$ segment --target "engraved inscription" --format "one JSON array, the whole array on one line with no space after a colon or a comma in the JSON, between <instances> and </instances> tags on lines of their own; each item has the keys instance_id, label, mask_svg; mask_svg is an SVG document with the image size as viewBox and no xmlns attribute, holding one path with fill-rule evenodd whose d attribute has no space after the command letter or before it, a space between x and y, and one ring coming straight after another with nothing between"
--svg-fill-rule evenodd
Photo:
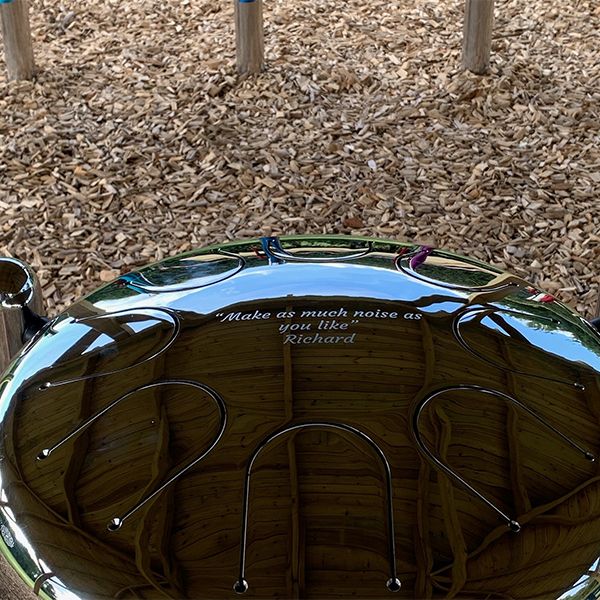
<instances>
[{"instance_id":1,"label":"engraved inscription","mask_svg":"<svg viewBox=\"0 0 600 600\"><path fill-rule=\"evenodd\" d=\"M380 320L406 320L413 321L420 320L423 316L418 312L404 312L384 310L379 308L371 309L348 309L344 306L334 309L314 309L290 310L279 311L274 313L257 310L246 312L239 311L226 313L217 313L216 318L222 323L244 321L267 321L273 319L290 321L295 318L295 322L281 323L278 328L279 333L283 336L283 343L296 345L313 344L352 344L356 342L359 336L358 332L352 330L354 326L359 324L363 319Z\"/></svg>"}]
</instances>

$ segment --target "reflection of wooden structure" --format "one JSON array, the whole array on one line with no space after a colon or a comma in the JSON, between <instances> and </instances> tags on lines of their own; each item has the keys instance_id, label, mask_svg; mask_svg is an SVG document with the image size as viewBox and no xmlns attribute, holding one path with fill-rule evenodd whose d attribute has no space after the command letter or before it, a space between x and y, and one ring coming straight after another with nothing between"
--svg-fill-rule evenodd
<instances>
[{"instance_id":1,"label":"reflection of wooden structure","mask_svg":"<svg viewBox=\"0 0 600 600\"><path fill-rule=\"evenodd\" d=\"M8 465L3 486L34 546L48 553L47 564L74 590L85 590L97 599L159 596L229 598L237 575L244 471L249 455L271 432L289 423L316 419L344 422L363 431L378 443L392 465L398 572L404 598L458 596L547 598L586 571L594 558L600 519L600 476L597 465L588 463L512 405L451 395L428 408L423 433L437 453L524 525L520 535L511 534L489 509L436 471L414 450L409 418L415 399L438 387L469 380L519 397L525 388L531 408L597 452L599 380L558 359L551 365L556 378L584 378L586 391L504 371L469 358L449 334L449 317L433 317L419 321L363 319L356 327L356 343L343 346L284 344L275 321L225 322L189 315L174 347L151 364L135 367L122 374L41 390L33 384L10 416L5 449ZM254 469L250 502L247 571L250 597L385 597L387 575L384 497L382 469L362 442L341 432L294 432L264 450ZM126 391L162 379L194 379L216 388L226 402L229 427L219 447L200 465L135 514L117 533L108 533L106 523L139 502L211 442L219 414L205 396L175 389L153 390L134 395L41 464L34 459L39 451ZM475 331L469 339L499 359L544 372L547 359L499 334L491 338ZM326 298L312 308L369 307L370 299ZM97 369L93 355L79 357L74 353L69 368L84 375ZM272 311L298 309L293 300L263 300L258 308ZM111 360L114 369L124 366L127 344ZM157 344L151 334L132 343Z\"/></svg>"}]
</instances>

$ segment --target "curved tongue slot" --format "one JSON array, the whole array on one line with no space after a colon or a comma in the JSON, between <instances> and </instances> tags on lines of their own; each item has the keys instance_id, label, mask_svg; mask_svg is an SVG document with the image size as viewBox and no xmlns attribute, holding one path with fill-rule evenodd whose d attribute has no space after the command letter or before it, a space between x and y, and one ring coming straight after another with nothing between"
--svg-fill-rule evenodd
<instances>
[{"instance_id":1,"label":"curved tongue slot","mask_svg":"<svg viewBox=\"0 0 600 600\"><path fill-rule=\"evenodd\" d=\"M464 348L484 361L498 368L517 374L554 381L575 387L581 390L585 389L580 380L585 371L594 370L600 356L600 345L591 332L582 331L582 328L559 317L550 318L509 309L498 308L491 306L467 310L457 317L454 323L454 332L457 340ZM547 348L560 349L560 354L555 354L557 360L554 364L562 364L564 369L549 371L547 367ZM581 333L588 333L584 338Z\"/></svg>"},{"instance_id":2,"label":"curved tongue slot","mask_svg":"<svg viewBox=\"0 0 600 600\"><path fill-rule=\"evenodd\" d=\"M142 308L129 311L122 311L97 315L80 319L66 319L54 323L39 341L44 347L44 358L50 377L39 386L41 390L117 373L152 360L165 351L174 341L179 330L179 321L175 314L165 309L151 308ZM70 350L65 352L64 348L70 346Z\"/></svg>"}]
</instances>

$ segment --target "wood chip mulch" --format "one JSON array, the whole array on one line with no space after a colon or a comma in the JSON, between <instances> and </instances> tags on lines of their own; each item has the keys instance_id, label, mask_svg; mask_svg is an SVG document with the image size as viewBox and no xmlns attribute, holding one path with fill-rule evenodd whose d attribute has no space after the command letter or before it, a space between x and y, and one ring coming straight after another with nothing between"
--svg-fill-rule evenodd
<instances>
[{"instance_id":1,"label":"wood chip mulch","mask_svg":"<svg viewBox=\"0 0 600 600\"><path fill-rule=\"evenodd\" d=\"M595 311L600 279L600 32L600 8L595 2L574 0L498 1L491 74L481 79L460 69L463 0L273 1L265 4L267 72L241 81L236 77L232 2L206 1L111 0L102 2L32 0L32 24L39 74L34 82L8 83L0 75L0 254L18 256L33 264L41 278L50 314L123 271L200 245L267 234L352 233L431 243L509 268L590 316Z\"/></svg>"}]
</instances>

